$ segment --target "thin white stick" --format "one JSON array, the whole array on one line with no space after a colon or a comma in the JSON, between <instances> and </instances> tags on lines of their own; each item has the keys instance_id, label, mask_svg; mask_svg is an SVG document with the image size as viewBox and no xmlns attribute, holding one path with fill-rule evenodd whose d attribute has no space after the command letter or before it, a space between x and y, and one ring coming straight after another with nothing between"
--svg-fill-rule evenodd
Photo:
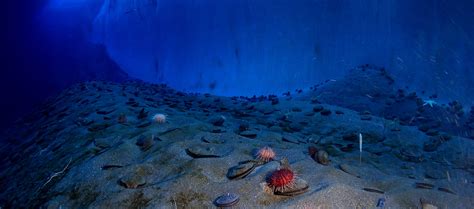
<instances>
[{"instance_id":1,"label":"thin white stick","mask_svg":"<svg viewBox=\"0 0 474 209\"><path fill-rule=\"evenodd\" d=\"M362 135L363 134L359 133L359 146L360 156L359 160L360 162L359 163L361 164L362 146L363 140Z\"/></svg>"},{"instance_id":2,"label":"thin white stick","mask_svg":"<svg viewBox=\"0 0 474 209\"><path fill-rule=\"evenodd\" d=\"M49 178L39 189L40 190L46 186L46 185L52 181L52 179L61 175L66 171L70 164L72 160L72 159L71 157L68 163L64 168L64 169L58 172L56 172L51 176Z\"/></svg>"}]
</instances>

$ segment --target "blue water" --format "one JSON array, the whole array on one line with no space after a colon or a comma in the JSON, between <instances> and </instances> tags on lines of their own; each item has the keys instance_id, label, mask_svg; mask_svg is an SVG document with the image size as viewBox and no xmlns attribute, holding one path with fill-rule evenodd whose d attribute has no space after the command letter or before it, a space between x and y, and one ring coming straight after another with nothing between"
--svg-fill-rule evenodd
<instances>
[{"instance_id":1,"label":"blue water","mask_svg":"<svg viewBox=\"0 0 474 209\"><path fill-rule=\"evenodd\" d=\"M472 140L474 134L474 0L449 1L445 0L272 0L253 1L249 0L44 0L39 1L7 0L4 33L5 48L2 46L4 65L0 71L0 131L11 134L29 125L45 122L31 115L37 114L66 89L86 81L109 81L118 84L134 80L151 84L166 84L169 88L185 93L199 93L225 97L240 96L249 102L269 102L276 106L282 101L295 99L314 104L329 104L359 112L364 121L368 116L380 117L406 126L410 126L431 136L457 136ZM430 152L437 148L439 141L430 141L426 149ZM389 207L390 200L381 198L376 207ZM26 140L18 136L16 143L20 144ZM471 151L465 155L470 159Z\"/></svg>"}]
</instances>

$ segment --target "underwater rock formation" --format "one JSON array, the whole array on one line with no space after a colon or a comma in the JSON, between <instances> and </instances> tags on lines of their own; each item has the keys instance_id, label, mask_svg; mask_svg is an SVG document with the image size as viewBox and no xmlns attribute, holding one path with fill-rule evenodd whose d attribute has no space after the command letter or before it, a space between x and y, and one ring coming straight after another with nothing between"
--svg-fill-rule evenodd
<instances>
[{"instance_id":1,"label":"underwater rock formation","mask_svg":"<svg viewBox=\"0 0 474 209\"><path fill-rule=\"evenodd\" d=\"M472 138L472 128L469 124L469 116L465 114L463 106L457 101L453 101L448 104L439 104L435 102L436 95L429 96L423 95L419 96L416 92L407 92L403 89L396 89L396 82L393 77L386 69L372 65L365 64L352 69L340 80L329 80L324 83L313 86L310 92L306 92L295 99L301 98L302 100L306 100L310 99L317 102L335 105L347 108L361 112L361 118L364 120L370 120L370 114L392 120L398 121L402 124L416 126L429 135L439 135L443 132L459 136Z\"/></svg>"}]
</instances>

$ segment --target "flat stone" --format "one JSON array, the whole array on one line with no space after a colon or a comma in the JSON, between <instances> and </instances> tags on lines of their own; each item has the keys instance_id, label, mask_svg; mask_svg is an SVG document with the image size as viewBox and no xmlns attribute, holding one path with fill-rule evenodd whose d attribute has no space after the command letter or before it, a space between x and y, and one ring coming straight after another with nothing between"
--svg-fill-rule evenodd
<instances>
[{"instance_id":1,"label":"flat stone","mask_svg":"<svg viewBox=\"0 0 474 209\"><path fill-rule=\"evenodd\" d=\"M253 130L246 130L241 132L238 134L244 137L251 138L252 138L252 139L257 137L257 132Z\"/></svg>"},{"instance_id":2,"label":"flat stone","mask_svg":"<svg viewBox=\"0 0 474 209\"><path fill-rule=\"evenodd\" d=\"M94 145L100 148L107 148L111 147L119 141L119 137L115 136L112 136L108 137L98 138L94 140Z\"/></svg>"},{"instance_id":3,"label":"flat stone","mask_svg":"<svg viewBox=\"0 0 474 209\"><path fill-rule=\"evenodd\" d=\"M397 153L397 157L402 160L412 162L419 162L423 161L423 157L421 153L421 149L420 151L419 148L415 146L409 146L401 149L400 150L398 155Z\"/></svg>"},{"instance_id":4,"label":"flat stone","mask_svg":"<svg viewBox=\"0 0 474 209\"><path fill-rule=\"evenodd\" d=\"M291 186L290 186L283 191L276 191L275 190L274 195L287 196L294 196L302 194L308 191L309 189L309 184L304 180L298 177L295 177L294 181Z\"/></svg>"},{"instance_id":5,"label":"flat stone","mask_svg":"<svg viewBox=\"0 0 474 209\"><path fill-rule=\"evenodd\" d=\"M456 193L450 189L442 187L440 187L439 186L438 191L440 191L453 194L456 195Z\"/></svg>"},{"instance_id":6,"label":"flat stone","mask_svg":"<svg viewBox=\"0 0 474 209\"><path fill-rule=\"evenodd\" d=\"M416 182L415 184L415 188L426 189L430 189L434 188L434 185L432 184L420 182Z\"/></svg>"},{"instance_id":7,"label":"flat stone","mask_svg":"<svg viewBox=\"0 0 474 209\"><path fill-rule=\"evenodd\" d=\"M364 191L372 192L375 193L384 194L385 192L379 189L373 188L363 188Z\"/></svg>"},{"instance_id":8,"label":"flat stone","mask_svg":"<svg viewBox=\"0 0 474 209\"><path fill-rule=\"evenodd\" d=\"M89 127L88 130L92 132L95 132L103 130L111 126L111 124L107 123L102 123L98 124L94 124Z\"/></svg>"},{"instance_id":9,"label":"flat stone","mask_svg":"<svg viewBox=\"0 0 474 209\"><path fill-rule=\"evenodd\" d=\"M284 134L282 137L282 141L296 144L299 144L299 139L293 136L288 134Z\"/></svg>"},{"instance_id":10,"label":"flat stone","mask_svg":"<svg viewBox=\"0 0 474 209\"><path fill-rule=\"evenodd\" d=\"M194 158L217 158L229 155L233 150L233 148L228 146L221 145L215 144L198 144L200 145L192 146L186 149L186 153L190 156Z\"/></svg>"},{"instance_id":11,"label":"flat stone","mask_svg":"<svg viewBox=\"0 0 474 209\"><path fill-rule=\"evenodd\" d=\"M105 110L100 110L96 112L97 114L106 115L107 115L115 111L115 109L103 109Z\"/></svg>"},{"instance_id":12,"label":"flat stone","mask_svg":"<svg viewBox=\"0 0 474 209\"><path fill-rule=\"evenodd\" d=\"M257 166L256 162L252 161L241 161L243 162L239 162L239 164L228 169L227 176L226 174L227 178L228 178L232 180L235 179L240 179L244 178L250 174L256 167Z\"/></svg>"},{"instance_id":13,"label":"flat stone","mask_svg":"<svg viewBox=\"0 0 474 209\"><path fill-rule=\"evenodd\" d=\"M361 178L361 175L355 170L357 169L351 168L353 167L347 164L342 164L338 166L340 167L339 168L346 173L356 177L359 178Z\"/></svg>"},{"instance_id":14,"label":"flat stone","mask_svg":"<svg viewBox=\"0 0 474 209\"><path fill-rule=\"evenodd\" d=\"M214 202L215 206L222 208L227 207L231 207L235 205L239 202L240 198L237 194L232 193L228 193L223 195L222 195L216 198Z\"/></svg>"},{"instance_id":15,"label":"flat stone","mask_svg":"<svg viewBox=\"0 0 474 209\"><path fill-rule=\"evenodd\" d=\"M208 143L217 144L221 144L225 143L225 139L219 135L213 134L208 134L210 135L206 135L201 137L201 141Z\"/></svg>"}]
</instances>

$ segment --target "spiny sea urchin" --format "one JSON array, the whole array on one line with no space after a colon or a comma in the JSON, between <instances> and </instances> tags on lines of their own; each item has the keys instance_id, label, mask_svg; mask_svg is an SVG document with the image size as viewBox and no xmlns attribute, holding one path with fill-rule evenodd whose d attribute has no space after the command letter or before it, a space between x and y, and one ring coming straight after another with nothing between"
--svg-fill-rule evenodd
<instances>
[{"instance_id":1,"label":"spiny sea urchin","mask_svg":"<svg viewBox=\"0 0 474 209\"><path fill-rule=\"evenodd\" d=\"M294 183L295 175L293 171L291 169L287 168L283 168L275 171L270 175L267 182L269 187L270 186L273 190L275 192L279 192L283 193L289 188L291 188Z\"/></svg>"},{"instance_id":2,"label":"spiny sea urchin","mask_svg":"<svg viewBox=\"0 0 474 209\"><path fill-rule=\"evenodd\" d=\"M261 161L266 162L268 162L274 159L276 155L275 153L270 147L266 146L258 150L258 152L256 154L256 158Z\"/></svg>"},{"instance_id":3,"label":"spiny sea urchin","mask_svg":"<svg viewBox=\"0 0 474 209\"><path fill-rule=\"evenodd\" d=\"M154 122L158 123L162 124L160 123L165 123L167 118L166 115L158 113L159 114L155 114L152 119Z\"/></svg>"}]
</instances>

